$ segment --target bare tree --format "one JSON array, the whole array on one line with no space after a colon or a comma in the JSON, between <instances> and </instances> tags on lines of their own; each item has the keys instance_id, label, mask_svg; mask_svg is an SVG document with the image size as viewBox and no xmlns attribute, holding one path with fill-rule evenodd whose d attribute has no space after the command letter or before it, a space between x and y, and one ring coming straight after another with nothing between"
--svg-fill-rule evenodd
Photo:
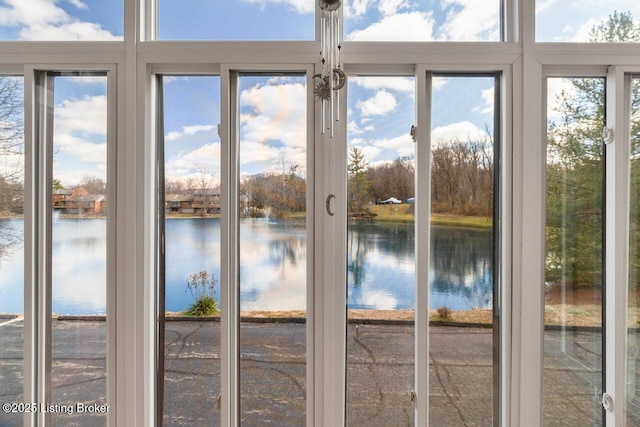
<instances>
[{"instance_id":1,"label":"bare tree","mask_svg":"<svg viewBox=\"0 0 640 427\"><path fill-rule=\"evenodd\" d=\"M213 209L213 194L215 183L215 176L210 172L206 166L198 165L197 167L198 171L196 175L188 179L186 184L187 188L191 190L195 197L195 201L194 205L201 204L201 215L206 216L208 212Z\"/></svg>"},{"instance_id":2,"label":"bare tree","mask_svg":"<svg viewBox=\"0 0 640 427\"><path fill-rule=\"evenodd\" d=\"M21 78L7 77L0 77L0 210L0 215L13 215L22 213L22 208L24 189L24 168L23 155L24 151L23 106L23 82ZM0 228L0 257L15 249L22 239L22 233L10 224L3 224Z\"/></svg>"}]
</instances>

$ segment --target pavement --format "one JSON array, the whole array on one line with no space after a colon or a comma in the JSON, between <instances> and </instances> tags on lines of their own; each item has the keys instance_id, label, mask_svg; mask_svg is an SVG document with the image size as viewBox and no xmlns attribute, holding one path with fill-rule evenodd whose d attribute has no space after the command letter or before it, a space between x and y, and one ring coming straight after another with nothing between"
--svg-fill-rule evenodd
<instances>
[{"instance_id":1,"label":"pavement","mask_svg":"<svg viewBox=\"0 0 640 427\"><path fill-rule=\"evenodd\" d=\"M398 426L413 425L413 411L409 393L414 377L414 334L411 325L393 324L349 324L347 334L347 386L346 418L348 426ZM241 420L245 426L300 426L305 424L306 390L305 324L296 323L243 323L241 327ZM493 349L491 329L432 326L430 330L429 395L430 426L491 426L493 422ZM179 321L167 323L165 369L165 426L192 426L219 425L220 413L215 401L220 392L220 331L218 322ZM52 414L53 425L74 426L106 425L105 414L77 413L75 405L80 402L87 407L98 407L106 403L105 322L75 321L53 321L52 404L59 404ZM591 330L570 331L546 330L545 335L545 367L543 383L544 426L574 426L601 425L603 416L595 396L600 384L601 372L593 368L601 363L599 334ZM22 321L0 325L0 403L22 402ZM634 381L629 382L630 391L639 389L629 406L628 425L640 425L640 373L636 373ZM0 412L0 427L22 426L22 415ZM640 358L637 354L631 365L640 367ZM73 406L72 415L64 411Z\"/></svg>"}]
</instances>

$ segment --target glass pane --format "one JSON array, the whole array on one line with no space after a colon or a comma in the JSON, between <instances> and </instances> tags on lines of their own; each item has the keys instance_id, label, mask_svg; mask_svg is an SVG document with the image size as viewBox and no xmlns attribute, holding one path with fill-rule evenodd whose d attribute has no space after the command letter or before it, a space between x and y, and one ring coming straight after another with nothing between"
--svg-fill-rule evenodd
<instances>
[{"instance_id":1,"label":"glass pane","mask_svg":"<svg viewBox=\"0 0 640 427\"><path fill-rule=\"evenodd\" d=\"M230 0L226 1L192 0L186 2L182 0L158 0L159 17L158 22L158 39L163 40L315 40L315 0Z\"/></svg>"},{"instance_id":2,"label":"glass pane","mask_svg":"<svg viewBox=\"0 0 640 427\"><path fill-rule=\"evenodd\" d=\"M414 320L415 298L414 217L414 144L408 131L415 122L415 83L413 77L364 77L350 76L348 82L348 160L347 293L346 424L352 426L377 426L413 424L413 409L409 393L414 383Z\"/></svg>"},{"instance_id":3,"label":"glass pane","mask_svg":"<svg viewBox=\"0 0 640 427\"><path fill-rule=\"evenodd\" d=\"M602 406L600 402L603 375L602 352L604 338L602 327L603 263L603 175L604 166L602 135L603 124L605 80L600 78L549 78L547 96L546 227L544 364L543 383L543 413L545 425L554 425L559 418L581 426L602 425ZM567 413L567 406L575 409Z\"/></svg>"},{"instance_id":4,"label":"glass pane","mask_svg":"<svg viewBox=\"0 0 640 427\"><path fill-rule=\"evenodd\" d=\"M498 313L494 303L496 283L494 276L496 230L494 226L494 184L496 165L495 117L497 113L495 101L496 77L434 76L432 80L431 198L430 318L429 341L429 419L431 425L494 425L495 406L499 404L496 385L499 378L499 353L500 345Z\"/></svg>"},{"instance_id":5,"label":"glass pane","mask_svg":"<svg viewBox=\"0 0 640 427\"><path fill-rule=\"evenodd\" d=\"M640 42L640 3L634 0L616 0L598 1L586 0L570 1L536 0L536 42L611 42L615 43L626 42Z\"/></svg>"},{"instance_id":6,"label":"glass pane","mask_svg":"<svg viewBox=\"0 0 640 427\"><path fill-rule=\"evenodd\" d=\"M455 0L411 2L405 1L371 1L349 0L344 2L344 39L351 41L501 41L501 0Z\"/></svg>"},{"instance_id":7,"label":"glass pane","mask_svg":"<svg viewBox=\"0 0 640 427\"><path fill-rule=\"evenodd\" d=\"M0 385L1 403L20 403L24 401L23 392L23 356L24 278L24 225L23 214L24 192L24 146L23 127L24 105L23 98L24 90L22 77L8 77L0 76ZM9 413L2 411L0 415L0 426L23 426L23 417L21 413Z\"/></svg>"},{"instance_id":8,"label":"glass pane","mask_svg":"<svg viewBox=\"0 0 640 427\"><path fill-rule=\"evenodd\" d=\"M0 0L0 40L57 41L98 41L123 40L123 26L124 22L123 7L123 0Z\"/></svg>"},{"instance_id":9,"label":"glass pane","mask_svg":"<svg viewBox=\"0 0 640 427\"><path fill-rule=\"evenodd\" d=\"M240 175L240 233L239 237L241 326L240 331L240 386L241 422L250 425L304 425L306 421L306 323L307 291L306 150L307 144L306 77L289 75L276 77L258 76L242 76L239 81L240 135L239 149Z\"/></svg>"},{"instance_id":10,"label":"glass pane","mask_svg":"<svg viewBox=\"0 0 640 427\"><path fill-rule=\"evenodd\" d=\"M626 421L628 426L640 425L640 290L640 77L634 77L631 81L631 111L630 115L631 135L630 168L630 193L629 207L630 211L629 226L629 287L628 291L629 299L627 362L627 400Z\"/></svg>"},{"instance_id":11,"label":"glass pane","mask_svg":"<svg viewBox=\"0 0 640 427\"><path fill-rule=\"evenodd\" d=\"M103 74L87 76L70 75L50 77L54 79L53 138L53 166L52 291L52 348L51 395L52 403L63 405L106 405L106 362L107 338L106 321L107 195L107 77ZM106 425L106 413L86 412L75 410L71 413L52 413L52 422Z\"/></svg>"},{"instance_id":12,"label":"glass pane","mask_svg":"<svg viewBox=\"0 0 640 427\"><path fill-rule=\"evenodd\" d=\"M220 425L220 411L215 401L221 392L220 356L220 158L220 140L216 129L220 119L220 84L218 76L163 76L165 207L165 308L164 339L164 425Z\"/></svg>"}]
</instances>

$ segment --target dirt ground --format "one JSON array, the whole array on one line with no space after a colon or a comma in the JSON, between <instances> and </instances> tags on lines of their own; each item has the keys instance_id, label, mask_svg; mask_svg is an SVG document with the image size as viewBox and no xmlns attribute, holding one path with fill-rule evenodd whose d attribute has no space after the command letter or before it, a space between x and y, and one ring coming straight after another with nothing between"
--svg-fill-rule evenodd
<instances>
[{"instance_id":1,"label":"dirt ground","mask_svg":"<svg viewBox=\"0 0 640 427\"><path fill-rule=\"evenodd\" d=\"M585 289L563 292L561 286L552 286L545 289L545 325L562 325L582 327L597 327L602 325L602 303L601 292L597 290ZM475 310L450 311L450 317L444 318L439 316L437 310L430 310L430 321L441 322L455 324L483 324L488 325L492 323L492 311L488 309L473 309ZM348 310L348 319L356 322L377 321L414 321L414 310ZM249 311L240 313L243 318L250 318L254 320L265 319L275 320L296 318L301 319L306 318L306 312L302 310L295 311ZM628 318L628 326L640 326L640 301L636 292L630 292L629 296L630 306ZM167 313L167 317L182 317L182 313Z\"/></svg>"}]
</instances>

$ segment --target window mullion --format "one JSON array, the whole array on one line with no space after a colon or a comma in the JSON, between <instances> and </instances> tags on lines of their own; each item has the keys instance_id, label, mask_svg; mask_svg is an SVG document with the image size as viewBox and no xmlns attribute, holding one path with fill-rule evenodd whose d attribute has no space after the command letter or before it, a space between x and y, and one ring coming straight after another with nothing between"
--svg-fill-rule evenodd
<instances>
[{"instance_id":1,"label":"window mullion","mask_svg":"<svg viewBox=\"0 0 640 427\"><path fill-rule=\"evenodd\" d=\"M422 66L418 66L416 73L417 104L416 121L417 121L415 183L416 204L415 221L415 253L416 283L415 287L416 299L415 318L414 322L416 339L415 346L415 391L416 395L415 412L415 425L428 425L429 415L429 302L430 218L431 205L430 201L431 161L431 129L432 75Z\"/></svg>"},{"instance_id":2,"label":"window mullion","mask_svg":"<svg viewBox=\"0 0 640 427\"><path fill-rule=\"evenodd\" d=\"M238 148L239 134L239 102L238 75L227 68L222 66L221 81L221 214L221 320L221 356L222 394L221 398L222 412L222 425L231 426L239 425L239 324L240 320L239 305L239 235L238 212L239 176Z\"/></svg>"},{"instance_id":3,"label":"window mullion","mask_svg":"<svg viewBox=\"0 0 640 427\"><path fill-rule=\"evenodd\" d=\"M606 374L604 392L612 397L614 404L612 410L606 410L606 425L613 426L623 425L625 401L626 373L625 369L626 359L627 307L628 271L628 207L629 171L628 167L629 151L629 129L627 117L629 101L630 81L619 67L614 66L609 69L607 77L606 122L606 129L613 131L610 139L605 138L606 159L605 222L606 235L605 240L605 309L606 363L605 370Z\"/></svg>"}]
</instances>

